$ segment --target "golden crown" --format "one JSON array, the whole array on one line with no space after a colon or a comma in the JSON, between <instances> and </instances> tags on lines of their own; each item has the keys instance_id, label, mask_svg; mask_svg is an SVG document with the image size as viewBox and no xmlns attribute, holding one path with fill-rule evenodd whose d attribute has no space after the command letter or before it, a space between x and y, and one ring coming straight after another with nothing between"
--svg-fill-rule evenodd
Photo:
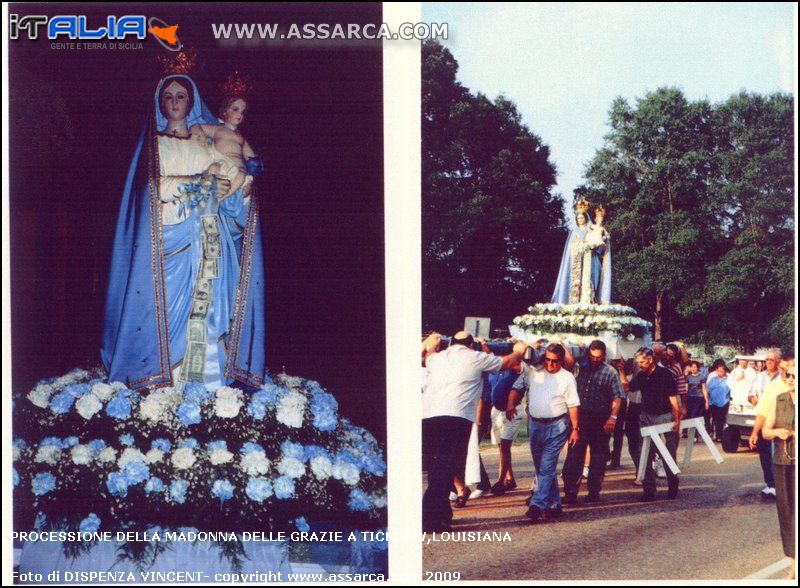
<instances>
[{"instance_id":1,"label":"golden crown","mask_svg":"<svg viewBox=\"0 0 800 588\"><path fill-rule=\"evenodd\" d=\"M578 213L584 213L588 211L590 207L589 202L584 198L580 198L575 204L575 208Z\"/></svg>"},{"instance_id":2,"label":"golden crown","mask_svg":"<svg viewBox=\"0 0 800 588\"><path fill-rule=\"evenodd\" d=\"M235 98L246 98L252 88L252 83L249 76L240 75L238 71L236 71L227 77L226 81L222 86L222 94L226 99Z\"/></svg>"},{"instance_id":3,"label":"golden crown","mask_svg":"<svg viewBox=\"0 0 800 588\"><path fill-rule=\"evenodd\" d=\"M598 205L595 210L595 215L598 216L598 215L604 217L606 212L603 206L602 205Z\"/></svg>"},{"instance_id":4,"label":"golden crown","mask_svg":"<svg viewBox=\"0 0 800 588\"><path fill-rule=\"evenodd\" d=\"M198 55L196 49L192 48L186 51L174 52L167 54L160 53L157 58L162 68L164 76L180 74L188 74L196 65Z\"/></svg>"}]
</instances>

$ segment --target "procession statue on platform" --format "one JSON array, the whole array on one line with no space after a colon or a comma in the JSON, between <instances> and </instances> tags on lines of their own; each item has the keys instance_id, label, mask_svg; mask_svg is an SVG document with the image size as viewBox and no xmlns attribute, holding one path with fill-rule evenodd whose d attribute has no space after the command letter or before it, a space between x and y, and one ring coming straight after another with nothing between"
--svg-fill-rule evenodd
<instances>
[{"instance_id":1,"label":"procession statue on platform","mask_svg":"<svg viewBox=\"0 0 800 588\"><path fill-rule=\"evenodd\" d=\"M571 232L566 242L555 288L551 301L555 303L568 304L609 304L611 295L611 262L610 235L603 225L606 210L600 205L595 210L595 221L591 222L589 212L590 204L584 199L580 199L575 206L576 214L575 218L576 226Z\"/></svg>"}]
</instances>

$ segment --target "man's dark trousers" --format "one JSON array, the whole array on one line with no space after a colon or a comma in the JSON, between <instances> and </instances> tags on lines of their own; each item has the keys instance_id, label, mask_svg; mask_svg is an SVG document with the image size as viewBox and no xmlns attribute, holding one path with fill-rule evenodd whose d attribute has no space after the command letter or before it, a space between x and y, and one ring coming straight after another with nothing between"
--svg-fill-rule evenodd
<instances>
[{"instance_id":1,"label":"man's dark trousers","mask_svg":"<svg viewBox=\"0 0 800 588\"><path fill-rule=\"evenodd\" d=\"M609 445L610 435L605 432L603 427L608 418L608 413L590 413L581 411L579 415L579 439L574 446L569 448L563 469L563 477L566 496L574 496L578 493L581 475L583 470L587 445L591 450L588 483L588 491L591 496L599 496L609 453Z\"/></svg>"},{"instance_id":2,"label":"man's dark trousers","mask_svg":"<svg viewBox=\"0 0 800 588\"><path fill-rule=\"evenodd\" d=\"M449 527L452 517L452 509L448 498L454 475L464 467L473 422L463 418L450 416L438 416L422 420L423 468L428 472L428 486L423 497L423 531L440 530Z\"/></svg>"}]
</instances>

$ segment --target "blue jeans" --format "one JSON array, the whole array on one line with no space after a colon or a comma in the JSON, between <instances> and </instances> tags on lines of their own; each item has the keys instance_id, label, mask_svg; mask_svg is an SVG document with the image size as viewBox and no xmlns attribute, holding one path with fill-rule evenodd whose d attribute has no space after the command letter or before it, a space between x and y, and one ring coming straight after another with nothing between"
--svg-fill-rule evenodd
<instances>
[{"instance_id":1,"label":"blue jeans","mask_svg":"<svg viewBox=\"0 0 800 588\"><path fill-rule=\"evenodd\" d=\"M705 400L703 396L695 397L689 396L687 399L687 413L686 419L700 417L704 416L705 412Z\"/></svg>"},{"instance_id":2,"label":"blue jeans","mask_svg":"<svg viewBox=\"0 0 800 588\"><path fill-rule=\"evenodd\" d=\"M571 433L572 426L566 414L564 417L552 422L542 423L529 418L529 437L532 456L538 479L538 483L536 491L530 500L529 505L538 507L543 510L556 508L561 506L561 501L558 484L557 471L558 457Z\"/></svg>"}]
</instances>

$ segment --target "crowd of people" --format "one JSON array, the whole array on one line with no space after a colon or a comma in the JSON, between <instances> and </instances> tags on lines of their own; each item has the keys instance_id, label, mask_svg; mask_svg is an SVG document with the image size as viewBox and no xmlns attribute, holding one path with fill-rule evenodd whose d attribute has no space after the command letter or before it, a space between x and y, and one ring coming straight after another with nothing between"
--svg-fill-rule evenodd
<instances>
[{"instance_id":1,"label":"crowd of people","mask_svg":"<svg viewBox=\"0 0 800 588\"><path fill-rule=\"evenodd\" d=\"M730 372L724 359L716 359L709 368L692 358L681 342L640 347L633 358L608 360L605 342L598 339L583 347L539 340L531 346L517 341L487 343L462 330L448 340L435 333L423 340L423 468L428 472L428 485L423 497L423 529L430 532L450 530L453 514L451 502L458 508L487 492L498 496L516 487L510 450L526 418L535 479L524 515L533 523L560 518L564 504L577 504L582 477L586 479L588 491L583 503L600 502L603 481L607 468L619 468L624 436L633 464L639 465L643 444L641 427L672 424L664 439L667 450L675 460L684 419L703 417L716 442L721 442L730 404L746 405L758 413L749 446L758 450L765 483L762 496L776 499L785 556L794 558L794 355L771 349L762 362L742 358ZM660 465L655 444L651 444L643 478L633 482L642 486L641 502L656 500L657 477L667 477L667 500L679 496L679 475ZM492 442L499 447L498 481L491 485L478 453L479 431L490 428ZM470 493L470 464L479 463L479 488ZM563 496L558 482L558 458L566 446L567 452L562 468Z\"/></svg>"}]
</instances>

